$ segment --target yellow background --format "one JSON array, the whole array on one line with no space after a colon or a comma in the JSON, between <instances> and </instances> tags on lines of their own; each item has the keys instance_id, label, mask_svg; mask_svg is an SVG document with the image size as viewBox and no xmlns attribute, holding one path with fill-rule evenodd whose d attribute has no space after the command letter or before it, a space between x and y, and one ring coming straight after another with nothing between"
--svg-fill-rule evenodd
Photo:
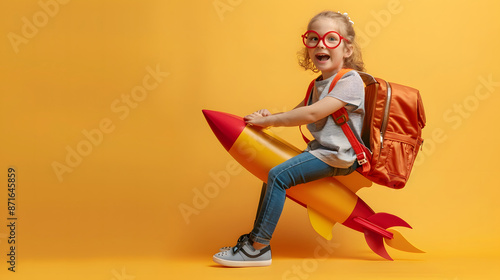
<instances>
[{"instance_id":1,"label":"yellow background","mask_svg":"<svg viewBox=\"0 0 500 280\"><path fill-rule=\"evenodd\" d=\"M499 151L497 147L500 97L500 38L499 2L493 1L413 1L409 0L351 1L264 1L260 0L154 1L40 1L3 1L0 5L1 62L0 103L0 173L4 181L0 190L0 279L183 279L202 275L205 279L220 278L319 279L336 276L347 279L495 279L499 274L500 241L498 170ZM368 73L420 89L424 101L428 123L424 131L425 142L407 187L398 191L376 186L357 192L374 210L392 213L408 221L414 228L401 230L404 236L427 254L414 254L388 250L397 261L385 262L369 250L361 234L337 225L334 229L333 251L327 260L314 259L314 249L320 244L303 208L288 201L273 240L273 265L269 268L230 270L215 267L210 259L220 246L233 245L239 235L250 230L260 191L260 182L232 160L213 135L200 112L203 108L243 115L264 107L276 112L292 109L302 98L308 83L315 75L298 67L296 54L301 48L300 37L311 17L325 8L349 13L359 36ZM7 167L15 167L17 176L17 273L7 271ZM304 147L296 128L275 129L276 133L300 147ZM68 154L79 149L84 154L79 161ZM304 268L305 274L289 274L295 266ZM58 177L53 165L68 167ZM190 215L183 215L181 209L191 209ZM93 143L86 137L94 134ZM156 81L150 74L157 71Z\"/></svg>"}]
</instances>

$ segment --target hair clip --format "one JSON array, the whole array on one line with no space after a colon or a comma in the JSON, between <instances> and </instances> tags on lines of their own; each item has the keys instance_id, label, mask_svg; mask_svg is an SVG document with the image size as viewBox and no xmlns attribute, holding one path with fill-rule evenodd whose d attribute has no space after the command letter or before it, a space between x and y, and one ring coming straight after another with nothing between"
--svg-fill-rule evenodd
<instances>
[{"instance_id":1,"label":"hair clip","mask_svg":"<svg viewBox=\"0 0 500 280\"><path fill-rule=\"evenodd\" d=\"M354 22L352 21L348 15L348 13L342 13L339 11L337 12L340 14L341 14L346 17L351 24L354 24Z\"/></svg>"}]
</instances>

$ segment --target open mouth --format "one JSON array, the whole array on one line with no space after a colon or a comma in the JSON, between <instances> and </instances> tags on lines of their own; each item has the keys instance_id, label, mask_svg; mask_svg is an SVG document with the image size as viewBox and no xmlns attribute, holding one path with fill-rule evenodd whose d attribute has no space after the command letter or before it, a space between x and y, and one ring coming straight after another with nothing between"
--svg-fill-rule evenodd
<instances>
[{"instance_id":1,"label":"open mouth","mask_svg":"<svg viewBox=\"0 0 500 280\"><path fill-rule=\"evenodd\" d=\"M317 54L316 57L318 61L326 61L330 59L330 56L326 54Z\"/></svg>"}]
</instances>

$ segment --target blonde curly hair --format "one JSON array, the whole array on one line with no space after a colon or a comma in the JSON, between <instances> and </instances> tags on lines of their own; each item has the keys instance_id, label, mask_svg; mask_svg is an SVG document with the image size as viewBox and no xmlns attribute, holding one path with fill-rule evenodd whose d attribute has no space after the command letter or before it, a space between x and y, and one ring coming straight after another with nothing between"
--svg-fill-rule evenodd
<instances>
[{"instance_id":1,"label":"blonde curly hair","mask_svg":"<svg viewBox=\"0 0 500 280\"><path fill-rule=\"evenodd\" d=\"M329 18L339 23L341 35L349 41L343 41L347 44L352 46L353 50L352 54L348 57L344 59L344 68L349 68L360 71L364 71L365 70L360 47L359 46L356 41L356 37L353 25L350 21L349 17L345 15L338 12L328 11L323 11L315 16L311 19L308 25L308 30L310 30L312 24L316 21L321 18ZM316 68L308 54L308 50L304 45L304 48L298 53L299 65L303 67L306 70L311 70L316 73L320 71Z\"/></svg>"}]
</instances>

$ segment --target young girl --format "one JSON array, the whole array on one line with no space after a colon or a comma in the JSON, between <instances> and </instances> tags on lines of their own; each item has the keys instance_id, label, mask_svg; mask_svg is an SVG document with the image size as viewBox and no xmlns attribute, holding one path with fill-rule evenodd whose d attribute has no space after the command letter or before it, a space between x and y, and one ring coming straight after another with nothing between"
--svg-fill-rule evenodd
<instances>
[{"instance_id":1,"label":"young girl","mask_svg":"<svg viewBox=\"0 0 500 280\"><path fill-rule=\"evenodd\" d=\"M226 247L212 257L215 262L227 266L266 266L271 264L270 241L284 206L287 189L293 186L330 176L348 175L358 167L353 149L339 126L335 124L330 115L343 106L347 109L352 129L357 133L361 132L364 113L364 84L357 71L350 71L339 80L332 91L328 92L331 83L336 73L344 67L362 71L363 65L360 50L355 41L355 34L352 24L347 14L326 11L317 15L310 20L307 31L302 37L305 46L303 56L299 63L306 69L322 73L315 81L315 88L308 106L304 106L304 100L293 110L282 113L272 114L264 108L245 117L247 124L259 127L280 126L298 126L306 124L314 138L304 152L276 166L269 171L267 184L264 184L253 229L249 234L241 235L235 247Z\"/></svg>"}]
</instances>

